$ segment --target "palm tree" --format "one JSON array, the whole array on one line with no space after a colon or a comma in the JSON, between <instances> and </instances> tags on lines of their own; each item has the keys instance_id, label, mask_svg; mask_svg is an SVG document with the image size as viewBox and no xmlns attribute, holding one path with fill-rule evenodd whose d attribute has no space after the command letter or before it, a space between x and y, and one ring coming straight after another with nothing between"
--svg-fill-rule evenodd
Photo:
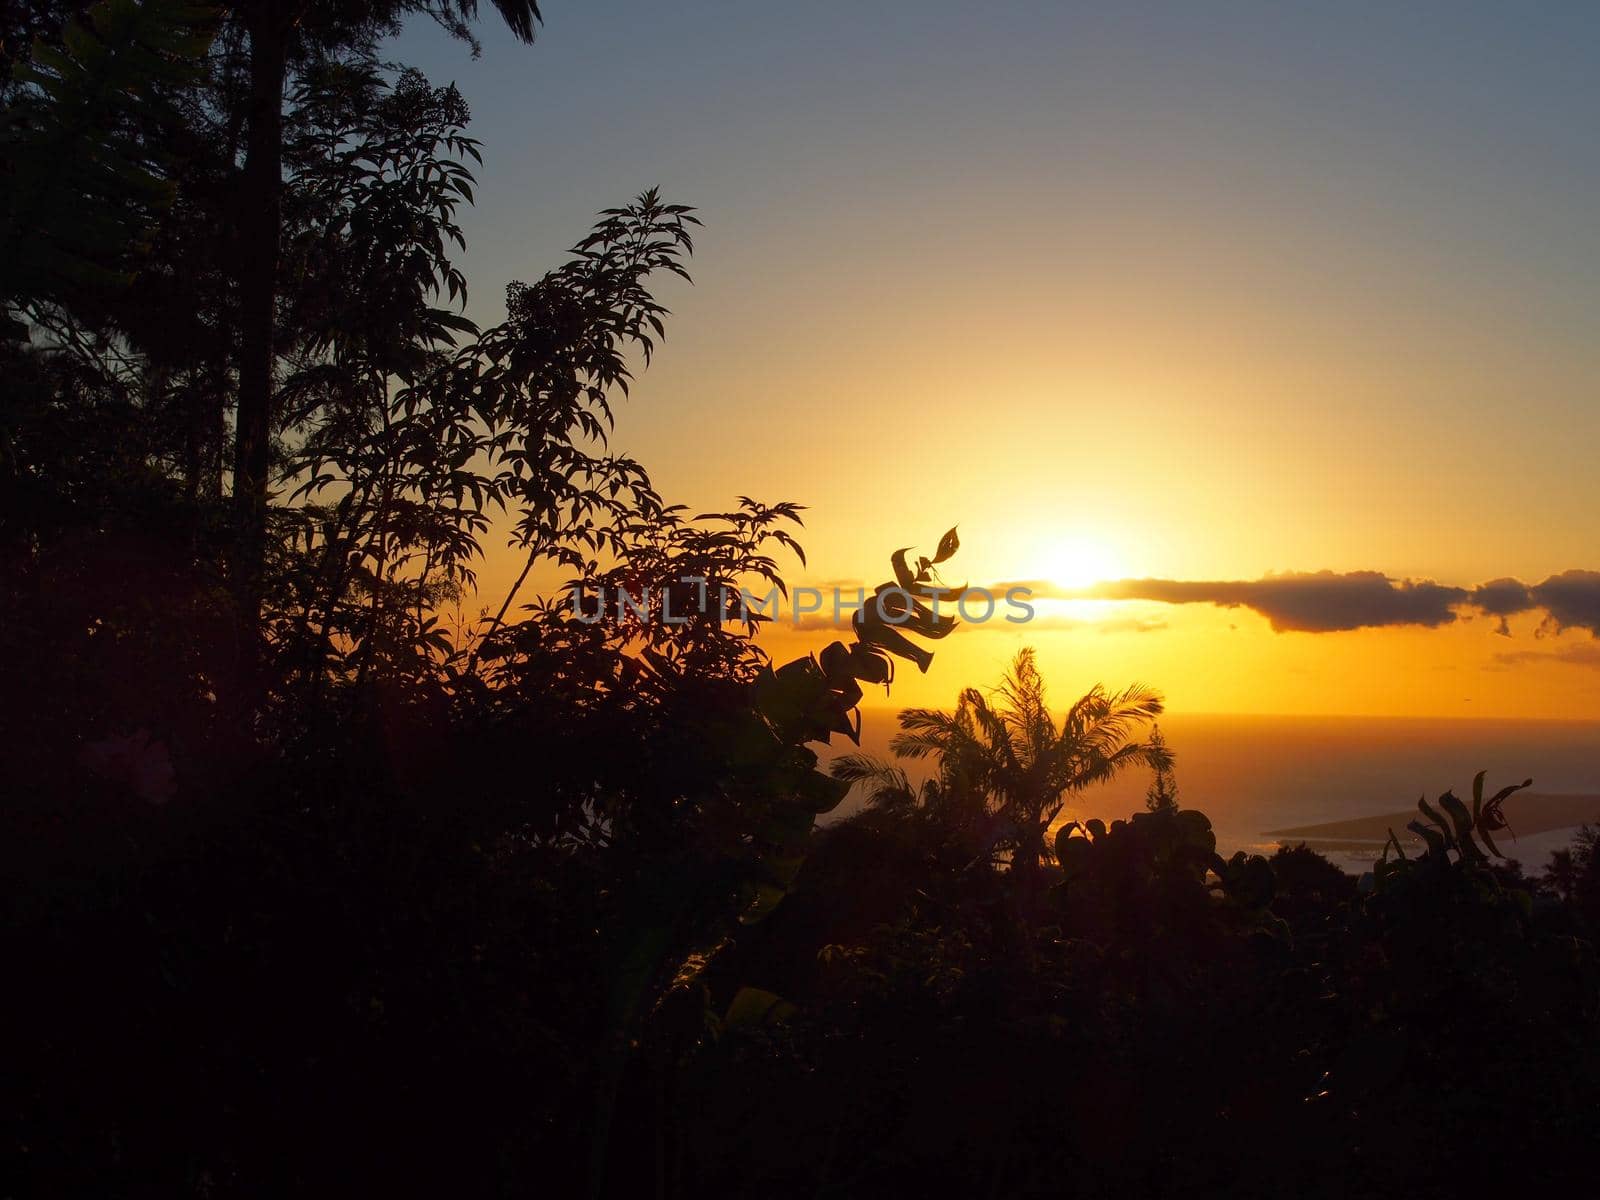
<instances>
[{"instance_id":1,"label":"palm tree","mask_svg":"<svg viewBox=\"0 0 1600 1200\"><path fill-rule=\"evenodd\" d=\"M830 770L835 779L864 786L867 806L903 819L922 819L939 831L967 843L983 843L992 824L973 763L963 762L959 754L941 759L938 776L914 785L903 768L865 754L846 754L833 761Z\"/></svg>"},{"instance_id":2,"label":"palm tree","mask_svg":"<svg viewBox=\"0 0 1600 1200\"><path fill-rule=\"evenodd\" d=\"M870 785L868 803L884 806L937 803L948 811L987 813L997 819L998 845L1010 844L1013 871L1030 872L1044 856L1047 832L1069 796L1137 764L1159 770L1171 767L1171 754L1162 743L1130 740L1137 730L1163 712L1163 700L1153 690L1137 685L1113 694L1098 686L1076 701L1057 724L1048 709L1045 685L1030 647L1020 651L997 689L987 695L973 687L962 691L955 712L916 708L899 713L900 733L892 740L890 749L898 759L937 759L938 778L915 794L903 770L863 755L844 756L832 766L836 778Z\"/></svg>"}]
</instances>

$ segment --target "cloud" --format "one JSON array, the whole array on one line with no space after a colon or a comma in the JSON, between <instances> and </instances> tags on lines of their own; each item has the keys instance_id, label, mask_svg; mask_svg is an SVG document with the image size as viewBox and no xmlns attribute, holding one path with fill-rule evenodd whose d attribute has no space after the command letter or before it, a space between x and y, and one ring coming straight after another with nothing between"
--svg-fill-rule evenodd
<instances>
[{"instance_id":1,"label":"cloud","mask_svg":"<svg viewBox=\"0 0 1600 1200\"><path fill-rule=\"evenodd\" d=\"M1560 629L1582 628L1600 637L1600 571L1569 570L1561 574L1552 576L1530 590L1533 600L1546 610L1550 620Z\"/></svg>"},{"instance_id":2,"label":"cloud","mask_svg":"<svg viewBox=\"0 0 1600 1200\"><path fill-rule=\"evenodd\" d=\"M1542 609L1550 626L1556 631L1578 627L1600 637L1600 571L1568 570L1532 586L1510 578L1499 579L1472 589L1471 603L1485 612L1500 618L1499 633L1509 634L1507 617Z\"/></svg>"},{"instance_id":3,"label":"cloud","mask_svg":"<svg viewBox=\"0 0 1600 1200\"><path fill-rule=\"evenodd\" d=\"M1394 580L1377 571L1272 574L1254 581L1185 581L1154 579L1135 579L1103 582L1079 594L1107 600L1147 600L1172 604L1207 603L1225 607L1247 607L1266 617L1274 631L1333 632L1365 628L1410 625L1437 627L1456 621L1456 608L1469 598L1468 590L1425 581Z\"/></svg>"},{"instance_id":4,"label":"cloud","mask_svg":"<svg viewBox=\"0 0 1600 1200\"><path fill-rule=\"evenodd\" d=\"M1550 632L1581 628L1600 638L1600 571L1574 569L1550 576L1535 585L1504 576L1468 589L1426 580L1395 579L1379 571L1273 573L1259 579L1198 581L1149 578L1108 581L1066 593L1042 583L1041 595L1108 600L1141 600L1172 604L1205 603L1227 608L1248 608L1266 617L1274 631L1323 633L1398 626L1442 627L1478 611L1497 620L1497 632L1510 637L1509 617L1542 610Z\"/></svg>"},{"instance_id":5,"label":"cloud","mask_svg":"<svg viewBox=\"0 0 1600 1200\"><path fill-rule=\"evenodd\" d=\"M1533 606L1529 588L1518 580L1511 578L1501 578L1478 586L1471 591L1470 603L1485 613L1498 618L1497 632L1503 636L1510 636L1508 617L1530 610Z\"/></svg>"},{"instance_id":6,"label":"cloud","mask_svg":"<svg viewBox=\"0 0 1600 1200\"><path fill-rule=\"evenodd\" d=\"M1495 620L1498 633L1510 637L1509 617L1542 611L1547 633L1580 628L1600 639L1600 571L1572 569L1532 584L1504 576L1469 588L1423 580L1397 579L1375 570L1272 573L1256 580L1183 580L1147 578L1106 581L1084 588L1066 589L1042 578L991 583L986 589L999 603L994 619L984 623L963 622L961 629L1040 630L1094 630L1104 633L1153 632L1167 627L1158 617L1111 617L1101 620L1040 610L1033 621L1019 624L1000 620L1008 611L1003 599L1011 589L1026 589L1032 601L1067 600L1145 601L1169 604L1209 604L1225 608L1247 608L1265 617L1275 632L1324 633L1395 627L1441 628L1480 613ZM1576 647L1566 652L1498 655L1500 664L1543 657L1594 666L1587 647ZM848 614L838 623L827 610L802 617L799 629L848 628ZM845 593L854 596L854 581Z\"/></svg>"},{"instance_id":7,"label":"cloud","mask_svg":"<svg viewBox=\"0 0 1600 1200\"><path fill-rule=\"evenodd\" d=\"M1032 618L1024 621L1021 604L1061 599L1082 598L1083 592L1067 592L1048 580L1008 580L970 587L965 616L961 607L952 601L939 604L940 612L957 617L956 633L976 631L1033 632L1091 631L1106 634L1156 632L1168 628L1168 623L1159 617L1114 615L1098 618L1050 611L1048 607L1035 607ZM857 585L840 589L840 612L835 616L831 585L809 585L823 591L822 608L794 617L792 604L796 589L791 589L790 602L780 606L780 615L774 625L803 632L850 630ZM986 619L980 620L986 609L983 592L993 599L993 608ZM1007 598L1021 591L1014 602Z\"/></svg>"},{"instance_id":8,"label":"cloud","mask_svg":"<svg viewBox=\"0 0 1600 1200\"><path fill-rule=\"evenodd\" d=\"M1014 589L1020 589L1029 593L1032 598L1061 598L1065 593L1052 581L1041 579L1002 580L988 585L987 590L998 597L1002 597Z\"/></svg>"},{"instance_id":9,"label":"cloud","mask_svg":"<svg viewBox=\"0 0 1600 1200\"><path fill-rule=\"evenodd\" d=\"M1138 634L1156 632L1167 629L1169 623L1158 618L1141 617L1133 618L1111 617L1097 620L1061 614L1039 613L1031 620L1019 623L1006 623L998 609L996 618L986 623L962 622L954 632L986 630L999 630L1015 632L1056 632L1089 631L1101 634Z\"/></svg>"},{"instance_id":10,"label":"cloud","mask_svg":"<svg viewBox=\"0 0 1600 1200\"><path fill-rule=\"evenodd\" d=\"M1164 630L1169 627L1165 620L1145 617L1103 621L1091 623L1094 629L1103 634L1116 633L1146 633Z\"/></svg>"},{"instance_id":11,"label":"cloud","mask_svg":"<svg viewBox=\"0 0 1600 1200\"><path fill-rule=\"evenodd\" d=\"M1501 578L1478 586L1471 591L1470 598L1472 605L1491 615L1505 617L1527 611L1534 606L1528 586L1513 578Z\"/></svg>"},{"instance_id":12,"label":"cloud","mask_svg":"<svg viewBox=\"0 0 1600 1200\"><path fill-rule=\"evenodd\" d=\"M1494 655L1494 663L1500 667L1519 665L1533 662L1550 661L1600 670L1600 643L1578 643L1555 651L1525 650L1503 652Z\"/></svg>"}]
</instances>

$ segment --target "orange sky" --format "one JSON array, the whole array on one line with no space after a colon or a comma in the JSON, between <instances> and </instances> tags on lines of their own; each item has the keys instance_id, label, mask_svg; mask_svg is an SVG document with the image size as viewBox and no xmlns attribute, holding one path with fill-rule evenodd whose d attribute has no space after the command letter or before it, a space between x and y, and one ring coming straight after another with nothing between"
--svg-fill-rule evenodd
<instances>
[{"instance_id":1,"label":"orange sky","mask_svg":"<svg viewBox=\"0 0 1600 1200\"><path fill-rule=\"evenodd\" d=\"M532 50L490 37L480 62L421 26L401 38L397 55L463 87L486 153L477 208L466 220L475 317L492 321L500 286L554 265L597 210L652 184L702 209L693 287L671 285L669 340L620 413L616 447L644 461L667 498L715 511L741 493L808 504L804 580L887 579L888 552L961 525L954 582L1041 579L1074 586L1100 578L1253 581L1273 572L1364 571L1461 587L1600 567L1600 475L1592 466L1600 435L1600 144L1576 114L1596 111L1595 13L1578 6L1523 22L1512 11L1421 5L1348 14L1261 6L1193 7L880 5L654 7L556 5ZM1600 716L1600 644L1584 629L1541 633L1538 611L1512 618L1508 639L1483 615L1440 626L1278 633L1254 610L1143 602L1076 604L1075 621L962 632L945 643L928 678L902 671L894 702L948 704L962 684L992 682L1022 639L1034 643L1061 699L1092 683L1151 682L1184 711L1590 718ZM828 640L790 632L770 639L780 658Z\"/></svg>"}]
</instances>

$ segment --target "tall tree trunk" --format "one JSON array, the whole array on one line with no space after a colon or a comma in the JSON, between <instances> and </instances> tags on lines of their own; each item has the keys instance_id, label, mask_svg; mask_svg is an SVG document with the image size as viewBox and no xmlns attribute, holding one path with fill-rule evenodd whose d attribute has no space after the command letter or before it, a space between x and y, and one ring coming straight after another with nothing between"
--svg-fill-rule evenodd
<instances>
[{"instance_id":1,"label":"tall tree trunk","mask_svg":"<svg viewBox=\"0 0 1600 1200\"><path fill-rule=\"evenodd\" d=\"M251 705L259 679L260 637L274 382L274 333L281 220L283 105L291 17L287 0L260 0L247 9L245 18L250 42L250 98L245 160L235 204L234 247L239 297L239 375L233 490L236 538L233 584L237 609L240 676Z\"/></svg>"}]
</instances>

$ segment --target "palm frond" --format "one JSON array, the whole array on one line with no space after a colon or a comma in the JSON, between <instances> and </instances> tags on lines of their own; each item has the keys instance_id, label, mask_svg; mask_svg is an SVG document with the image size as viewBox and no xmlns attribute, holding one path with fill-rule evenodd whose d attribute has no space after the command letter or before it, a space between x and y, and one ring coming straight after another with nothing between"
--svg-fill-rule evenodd
<instances>
[{"instance_id":1,"label":"palm frond","mask_svg":"<svg viewBox=\"0 0 1600 1200\"><path fill-rule=\"evenodd\" d=\"M1106 749L1124 742L1135 728L1154 720L1164 712L1164 701L1157 692L1142 685L1133 685L1120 693L1101 697L1101 702L1083 734L1086 743L1099 749Z\"/></svg>"},{"instance_id":2,"label":"palm frond","mask_svg":"<svg viewBox=\"0 0 1600 1200\"><path fill-rule=\"evenodd\" d=\"M994 710L985 698L974 689L968 689L962 696L962 707L967 710L973 722L985 740L1000 769L1007 772L1020 773L1023 768L1018 756L1012 733L1011 724L1004 713Z\"/></svg>"},{"instance_id":3,"label":"palm frond","mask_svg":"<svg viewBox=\"0 0 1600 1200\"><path fill-rule=\"evenodd\" d=\"M955 721L955 715L941 710L922 708L910 708L901 711L896 719L903 730L928 730L953 728Z\"/></svg>"},{"instance_id":4,"label":"palm frond","mask_svg":"<svg viewBox=\"0 0 1600 1200\"><path fill-rule=\"evenodd\" d=\"M862 753L852 753L842 755L834 759L829 766L829 774L836 780L853 784L876 778L896 768L870 755Z\"/></svg>"},{"instance_id":5,"label":"palm frond","mask_svg":"<svg viewBox=\"0 0 1600 1200\"><path fill-rule=\"evenodd\" d=\"M1037 667L1033 647L1024 647L1017 655L996 692L997 697L1003 702L1002 711L1018 742L1028 750L1031 759L1055 738L1056 731L1048 709L1046 687L1042 676Z\"/></svg>"},{"instance_id":6,"label":"palm frond","mask_svg":"<svg viewBox=\"0 0 1600 1200\"><path fill-rule=\"evenodd\" d=\"M949 739L937 733L902 733L894 736L890 743L890 751L897 757L912 759L921 759L933 755L955 755L961 749Z\"/></svg>"},{"instance_id":7,"label":"palm frond","mask_svg":"<svg viewBox=\"0 0 1600 1200\"><path fill-rule=\"evenodd\" d=\"M846 754L830 763L830 773L834 779L856 785L865 785L867 804L876 807L905 807L914 804L917 797L908 777L902 769L866 754Z\"/></svg>"}]
</instances>

